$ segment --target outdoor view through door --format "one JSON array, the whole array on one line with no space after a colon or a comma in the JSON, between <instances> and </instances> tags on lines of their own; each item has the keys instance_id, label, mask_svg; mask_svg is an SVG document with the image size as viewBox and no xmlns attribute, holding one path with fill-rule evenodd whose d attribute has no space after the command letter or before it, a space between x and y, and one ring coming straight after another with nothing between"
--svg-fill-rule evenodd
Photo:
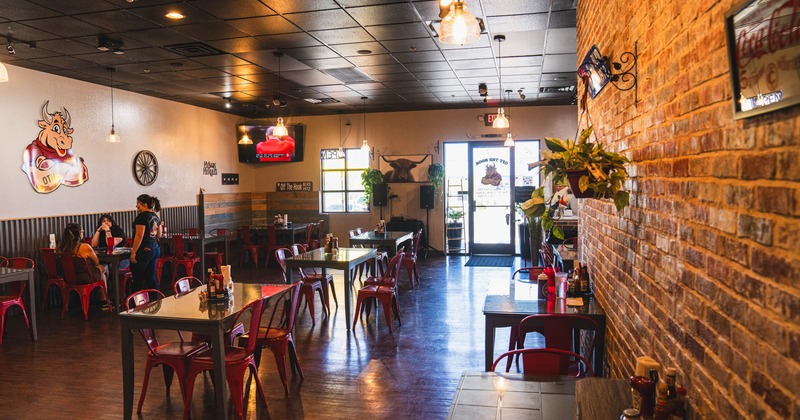
<instances>
[{"instance_id":1,"label":"outdoor view through door","mask_svg":"<svg viewBox=\"0 0 800 420\"><path fill-rule=\"evenodd\" d=\"M525 228L524 219L516 207L520 197L530 198L530 194L539 184L538 170L529 170L527 164L539 160L539 141L517 141L514 148L504 147L500 142L479 142L445 143L444 159L446 176L445 181L448 253L489 254L517 254L530 248L521 242L521 233Z\"/></svg>"}]
</instances>

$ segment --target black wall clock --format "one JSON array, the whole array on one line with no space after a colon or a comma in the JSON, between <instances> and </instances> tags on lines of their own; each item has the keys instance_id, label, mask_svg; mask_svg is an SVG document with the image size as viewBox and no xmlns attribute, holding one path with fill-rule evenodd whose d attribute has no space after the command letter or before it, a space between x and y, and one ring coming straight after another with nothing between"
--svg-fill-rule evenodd
<instances>
[{"instance_id":1,"label":"black wall clock","mask_svg":"<svg viewBox=\"0 0 800 420\"><path fill-rule=\"evenodd\" d=\"M134 176L138 183L144 186L152 185L158 176L158 163L154 154L147 150L142 150L136 154L133 163L133 170Z\"/></svg>"}]
</instances>

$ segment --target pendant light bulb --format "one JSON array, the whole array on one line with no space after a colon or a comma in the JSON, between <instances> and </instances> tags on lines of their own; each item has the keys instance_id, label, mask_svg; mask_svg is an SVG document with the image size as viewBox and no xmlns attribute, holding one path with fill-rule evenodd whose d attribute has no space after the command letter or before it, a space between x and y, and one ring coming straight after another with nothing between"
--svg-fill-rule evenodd
<instances>
[{"instance_id":1,"label":"pendant light bulb","mask_svg":"<svg viewBox=\"0 0 800 420\"><path fill-rule=\"evenodd\" d=\"M284 124L284 121L282 117L278 117L276 126L275 126L273 130L272 135L276 137L281 138L288 135L288 131Z\"/></svg>"},{"instance_id":2,"label":"pendant light bulb","mask_svg":"<svg viewBox=\"0 0 800 420\"><path fill-rule=\"evenodd\" d=\"M114 101L113 78L113 74L116 69L109 67L108 70L110 73L111 100L111 110L112 124L110 132L107 138L106 137L106 142L111 143L120 143L121 141L120 136L115 132L114 117Z\"/></svg>"},{"instance_id":3,"label":"pendant light bulb","mask_svg":"<svg viewBox=\"0 0 800 420\"><path fill-rule=\"evenodd\" d=\"M337 151L337 158L338 158L342 159L346 157L345 152L341 146L340 146Z\"/></svg>"},{"instance_id":4,"label":"pendant light bulb","mask_svg":"<svg viewBox=\"0 0 800 420\"><path fill-rule=\"evenodd\" d=\"M508 132L507 135L506 139L504 142L504 146L507 147L513 147L514 145L514 140L511 132Z\"/></svg>"},{"instance_id":5,"label":"pendant light bulb","mask_svg":"<svg viewBox=\"0 0 800 420\"><path fill-rule=\"evenodd\" d=\"M107 142L112 143L118 143L121 141L120 136L115 133L115 128L113 124L110 132L106 140Z\"/></svg>"},{"instance_id":6,"label":"pendant light bulb","mask_svg":"<svg viewBox=\"0 0 800 420\"><path fill-rule=\"evenodd\" d=\"M439 38L442 43L449 44L462 45L472 43L478 41L480 37L480 28L477 18L471 14L463 0L454 0L450 6L450 11L443 19L440 25L440 34Z\"/></svg>"},{"instance_id":7,"label":"pendant light bulb","mask_svg":"<svg viewBox=\"0 0 800 420\"><path fill-rule=\"evenodd\" d=\"M492 126L494 128L500 129L509 127L509 121L505 114L504 108L500 107L502 108L498 108L498 115L494 120Z\"/></svg>"},{"instance_id":8,"label":"pendant light bulb","mask_svg":"<svg viewBox=\"0 0 800 420\"><path fill-rule=\"evenodd\" d=\"M367 140L366 131L366 110L365 105L367 97L365 96L361 98L363 102L363 120L364 136L363 141L361 146L361 150L367 152L370 150L370 147Z\"/></svg>"},{"instance_id":9,"label":"pendant light bulb","mask_svg":"<svg viewBox=\"0 0 800 420\"><path fill-rule=\"evenodd\" d=\"M1 63L0 64L0 82L8 82L8 75L6 67Z\"/></svg>"}]
</instances>

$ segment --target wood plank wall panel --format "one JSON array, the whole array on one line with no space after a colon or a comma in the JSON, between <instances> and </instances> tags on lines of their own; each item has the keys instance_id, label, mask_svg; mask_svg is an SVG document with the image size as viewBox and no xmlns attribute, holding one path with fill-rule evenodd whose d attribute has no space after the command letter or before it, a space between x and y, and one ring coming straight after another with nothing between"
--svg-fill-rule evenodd
<instances>
[{"instance_id":1,"label":"wood plank wall panel","mask_svg":"<svg viewBox=\"0 0 800 420\"><path fill-rule=\"evenodd\" d=\"M269 222L273 221L276 214L288 214L290 222L303 223L317 222L324 219L326 226L330 226L329 222L329 218L327 214L320 214L319 192L272 192L266 193L266 217Z\"/></svg>"},{"instance_id":2,"label":"wood plank wall panel","mask_svg":"<svg viewBox=\"0 0 800 420\"><path fill-rule=\"evenodd\" d=\"M259 196L263 197L263 193L225 193L221 194L204 194L205 208L205 223L206 231L222 228L234 230L239 226L253 224L254 213L253 208L254 204L254 196Z\"/></svg>"},{"instance_id":3,"label":"wood plank wall panel","mask_svg":"<svg viewBox=\"0 0 800 420\"><path fill-rule=\"evenodd\" d=\"M81 225L87 234L95 227L101 213L94 213L90 214L69 215L24 219L0 220L0 255L7 256L20 256L36 259L36 249L49 246L49 234L55 234L58 241L64 228L68 223L77 223ZM193 227L197 225L197 205L193 206L171 207L162 209L161 215L170 231L180 231L188 227ZM135 210L121 212L109 212L130 238L133 233L131 226L136 214Z\"/></svg>"}]
</instances>

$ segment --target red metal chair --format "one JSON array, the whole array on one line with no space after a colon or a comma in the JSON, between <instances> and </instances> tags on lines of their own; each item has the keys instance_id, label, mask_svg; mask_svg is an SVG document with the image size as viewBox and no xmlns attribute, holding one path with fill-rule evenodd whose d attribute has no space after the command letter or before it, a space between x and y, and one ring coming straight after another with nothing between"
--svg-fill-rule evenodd
<instances>
[{"instance_id":1,"label":"red metal chair","mask_svg":"<svg viewBox=\"0 0 800 420\"><path fill-rule=\"evenodd\" d=\"M374 298L381 302L390 333L392 332L391 317L391 311L393 310L397 319L399 324L402 324L400 317L397 301L396 282L404 256L404 252L399 252L389 261L389 267L390 277L386 276L374 284L367 285L358 291L353 328L354 329L361 315L362 305L366 299ZM365 306L368 318L371 305L367 304Z\"/></svg>"},{"instance_id":2,"label":"red metal chair","mask_svg":"<svg viewBox=\"0 0 800 420\"><path fill-rule=\"evenodd\" d=\"M243 248L240 258L240 266L243 266L244 262L245 255L249 254L256 268L258 268L258 260L259 250L263 249L263 246L252 242L252 234L251 230L249 226L242 226L241 228Z\"/></svg>"},{"instance_id":3,"label":"red metal chair","mask_svg":"<svg viewBox=\"0 0 800 420\"><path fill-rule=\"evenodd\" d=\"M325 300L325 304L328 309L329 314L330 312L330 295L332 294L336 307L338 308L338 303L333 276L327 273L324 277L313 268L309 271L301 268L299 270L304 281L310 281L319 280L322 284ZM305 244L293 244L291 248L293 254L298 255L307 251Z\"/></svg>"},{"instance_id":4,"label":"red metal chair","mask_svg":"<svg viewBox=\"0 0 800 420\"><path fill-rule=\"evenodd\" d=\"M393 267L387 253L378 254L377 266L380 273L379 276L369 276L362 284L366 286L371 285L382 285L389 284L393 282L396 284L396 280L393 276L399 273L399 267ZM401 246L397 251L397 255L405 252L404 251L405 247ZM392 272L397 268L398 273Z\"/></svg>"},{"instance_id":5,"label":"red metal chair","mask_svg":"<svg viewBox=\"0 0 800 420\"><path fill-rule=\"evenodd\" d=\"M203 282L199 279L195 277L187 276L189 277L183 277L173 284L173 289L175 294L184 293L188 292L195 288L203 285Z\"/></svg>"},{"instance_id":6,"label":"red metal chair","mask_svg":"<svg viewBox=\"0 0 800 420\"><path fill-rule=\"evenodd\" d=\"M207 349L208 345L204 342L185 342L180 334L180 341L164 343L158 341L155 329L140 329L140 333L148 348L148 358L146 363L142 389L136 413L141 414L143 404L145 397L152 368L162 364L166 389L166 395L168 398L174 373L177 373L181 396L185 404L186 375L190 358L201 351ZM150 302L149 294L157 294L163 299L165 294L155 289L144 289L126 297L126 309L130 309Z\"/></svg>"},{"instance_id":7,"label":"red metal chair","mask_svg":"<svg viewBox=\"0 0 800 420\"><path fill-rule=\"evenodd\" d=\"M411 248L411 252L402 260L402 265L406 268L411 287L413 290L415 281L419 285L419 275L417 267L417 257L421 242L421 237L423 232L422 228L413 236Z\"/></svg>"},{"instance_id":8,"label":"red metal chair","mask_svg":"<svg viewBox=\"0 0 800 420\"><path fill-rule=\"evenodd\" d=\"M223 247L216 247L210 251L206 251L204 254L205 261L211 261L215 264L210 264L217 267L217 272L220 272L224 257L224 251L220 250L220 248L224 248L224 244ZM217 229L213 229L208 233L212 236L226 236L228 233L227 229L221 228ZM212 244L213 247L216 244Z\"/></svg>"},{"instance_id":9,"label":"red metal chair","mask_svg":"<svg viewBox=\"0 0 800 420\"><path fill-rule=\"evenodd\" d=\"M0 345L2 345L2 340L5 330L6 313L12 307L17 306L21 309L23 317L33 340L33 332L27 314L22 296L27 285L28 281L16 281L10 283L11 287L11 295L0 295ZM3 258L7 267L17 269L34 268L34 261L28 258L15 257L13 258ZM31 304L35 303L32 295Z\"/></svg>"},{"instance_id":10,"label":"red metal chair","mask_svg":"<svg viewBox=\"0 0 800 420\"><path fill-rule=\"evenodd\" d=\"M569 314L536 314L523 318L516 328L512 327L510 344L510 352L514 346L519 349L525 348L524 344L527 333L538 332L544 336L545 347L581 353L590 358L594 350L596 335L599 328L598 323L589 317ZM588 342L588 349L584 352L580 351L580 330L593 331ZM510 358L506 369L510 368Z\"/></svg>"},{"instance_id":11,"label":"red metal chair","mask_svg":"<svg viewBox=\"0 0 800 420\"><path fill-rule=\"evenodd\" d=\"M7 258L0 256L0 267L7 267L8 260L7 259Z\"/></svg>"},{"instance_id":12,"label":"red metal chair","mask_svg":"<svg viewBox=\"0 0 800 420\"><path fill-rule=\"evenodd\" d=\"M42 308L43 312L46 308L48 293L51 286L56 286L59 290L59 295L63 301L63 295L65 288L64 278L58 274L56 257L54 248L41 248L40 250L45 269L45 272L47 280L43 291Z\"/></svg>"},{"instance_id":13,"label":"red metal chair","mask_svg":"<svg viewBox=\"0 0 800 420\"><path fill-rule=\"evenodd\" d=\"M193 253L184 251L183 235L177 234L173 234L172 239L174 268L173 273L173 284L176 280L179 266L184 267L185 272L185 276L192 276L194 265L200 263L200 258Z\"/></svg>"},{"instance_id":14,"label":"red metal chair","mask_svg":"<svg viewBox=\"0 0 800 420\"><path fill-rule=\"evenodd\" d=\"M323 294L323 287L321 281L307 278L301 275L300 285L302 297L305 297L306 305L307 306L312 319L312 325L315 325L314 291L318 291L326 317L329 316L329 309L325 304L325 298ZM275 256L281 268L284 279L284 281L288 283L288 273L286 265L286 255L293 256L291 249L281 248L276 250L275 251ZM298 299L297 305L299 306L300 302Z\"/></svg>"},{"instance_id":15,"label":"red metal chair","mask_svg":"<svg viewBox=\"0 0 800 420\"><path fill-rule=\"evenodd\" d=\"M257 344L257 340L247 340L244 348L230 346L226 346L224 356L226 371L226 378L235 410L236 415L241 419L243 412L243 395L244 375L249 368L255 378L258 394L265 406L267 403L258 373L254 354ZM191 358L188 371L184 414L184 418L190 418L191 402L195 379L200 372L214 369L214 361L210 349L202 352ZM233 324L237 324L240 316L249 311L251 312L248 332L255 332L259 331L264 310L266 306L266 299L258 299L245 306L235 317ZM280 295L275 297L278 303L285 296L286 290Z\"/></svg>"},{"instance_id":16,"label":"red metal chair","mask_svg":"<svg viewBox=\"0 0 800 420\"><path fill-rule=\"evenodd\" d=\"M276 229L274 225L267 225L267 242L266 247L267 253L265 267L268 267L271 260L271 256L273 255L274 251L281 248L285 248L287 245L278 243Z\"/></svg>"},{"instance_id":17,"label":"red metal chair","mask_svg":"<svg viewBox=\"0 0 800 420\"><path fill-rule=\"evenodd\" d=\"M509 360L517 356L521 355L523 360L523 372L527 375L550 376L569 376L573 375L578 378L589 377L593 376L593 371L589 362L581 355L568 351L559 349L547 348L535 349L529 348L507 352L498 357L493 364L491 370L494 371L502 359L508 357ZM570 372L570 367L577 363L579 367L577 372ZM510 370L506 368L506 373Z\"/></svg>"},{"instance_id":18,"label":"red metal chair","mask_svg":"<svg viewBox=\"0 0 800 420\"><path fill-rule=\"evenodd\" d=\"M309 223L306 228L306 236L304 244L307 250L312 250L317 248L320 246L320 242L313 238L313 233L314 235L316 223Z\"/></svg>"},{"instance_id":19,"label":"red metal chair","mask_svg":"<svg viewBox=\"0 0 800 420\"><path fill-rule=\"evenodd\" d=\"M365 262L358 265L353 269L352 276L351 284L355 284L356 278L363 285L362 277L367 269L368 262ZM361 228L357 228L359 229L349 230L348 233L349 237L352 238L361 234L357 231ZM358 244L352 247L359 248L363 248L363 245Z\"/></svg>"},{"instance_id":20,"label":"red metal chair","mask_svg":"<svg viewBox=\"0 0 800 420\"><path fill-rule=\"evenodd\" d=\"M301 289L301 283L295 283L287 292L290 298L286 305L280 305L280 301L275 301L268 323L260 327L256 339L255 359L257 367L260 363L262 348L268 348L274 355L278 370L285 392L285 396L289 396L288 382L286 368L286 358L288 354L293 375L299 373L300 377L304 378L298 359L292 335ZM244 341L249 339L249 335L245 335L240 339ZM276 319L277 313L281 313L281 317Z\"/></svg>"},{"instance_id":21,"label":"red metal chair","mask_svg":"<svg viewBox=\"0 0 800 420\"><path fill-rule=\"evenodd\" d=\"M324 235L323 230L324 232L324 227L325 221L323 220L319 220L315 225L314 239L318 242L319 246L321 246L323 242Z\"/></svg>"},{"instance_id":22,"label":"red metal chair","mask_svg":"<svg viewBox=\"0 0 800 420\"><path fill-rule=\"evenodd\" d=\"M88 319L88 312L91 292L98 287L102 290L109 308L111 308L111 304L109 300L105 282L101 279L93 279L88 261L82 257L69 253L59 253L59 262L61 265L65 281L65 290L63 294L63 303L61 316L62 320L68 308L70 292L74 291L78 294L84 315L86 321Z\"/></svg>"}]
</instances>

